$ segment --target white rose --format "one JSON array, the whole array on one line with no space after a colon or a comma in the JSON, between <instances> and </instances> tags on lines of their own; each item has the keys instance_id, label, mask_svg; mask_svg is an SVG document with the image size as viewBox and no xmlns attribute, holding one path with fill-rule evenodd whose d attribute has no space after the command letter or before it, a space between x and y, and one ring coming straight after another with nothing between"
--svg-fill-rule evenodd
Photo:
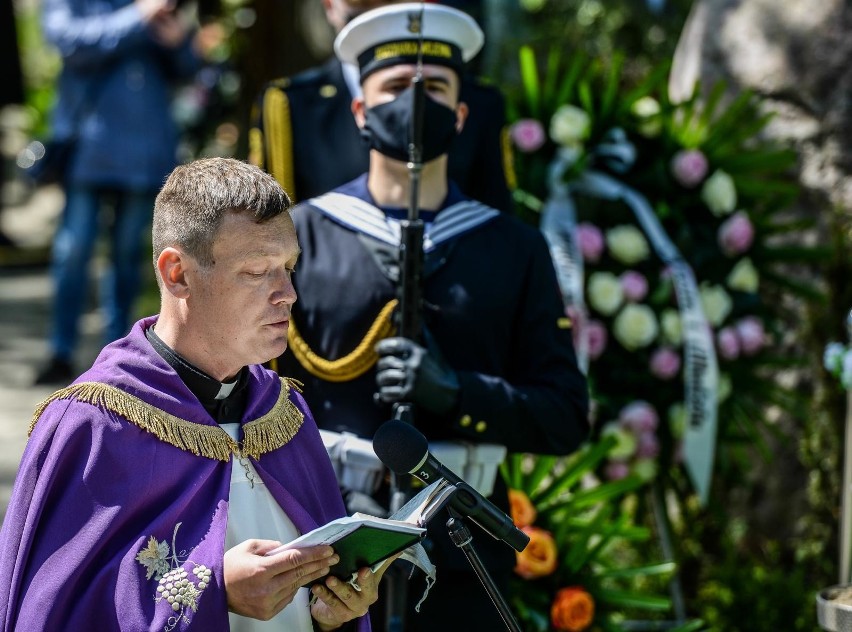
<instances>
[{"instance_id":1,"label":"white rose","mask_svg":"<svg viewBox=\"0 0 852 632\"><path fill-rule=\"evenodd\" d=\"M661 316L661 325L663 336L667 342L675 346L681 345L683 337L682 326L682 322L679 313L673 309L666 309Z\"/></svg>"},{"instance_id":2,"label":"white rose","mask_svg":"<svg viewBox=\"0 0 852 632\"><path fill-rule=\"evenodd\" d=\"M591 121L589 115L583 110L572 105L564 105L558 108L551 119L549 132L552 140L560 145L570 146L579 144L588 137L591 129Z\"/></svg>"},{"instance_id":3,"label":"white rose","mask_svg":"<svg viewBox=\"0 0 852 632\"><path fill-rule=\"evenodd\" d=\"M726 280L728 287L732 289L750 293L754 293L758 290L759 282L759 275L757 270L749 258L742 258L735 266L729 274Z\"/></svg>"},{"instance_id":4,"label":"white rose","mask_svg":"<svg viewBox=\"0 0 852 632\"><path fill-rule=\"evenodd\" d=\"M632 112L640 121L638 127L638 131L644 136L650 138L658 136L662 129L662 123L659 116L661 109L659 103L653 98L649 96L645 96L635 101L631 107Z\"/></svg>"},{"instance_id":5,"label":"white rose","mask_svg":"<svg viewBox=\"0 0 852 632\"><path fill-rule=\"evenodd\" d=\"M597 311L606 316L612 315L621 305L623 301L623 291L620 281L614 274L607 272L597 272L590 275L588 282L588 296L590 305Z\"/></svg>"},{"instance_id":6,"label":"white rose","mask_svg":"<svg viewBox=\"0 0 852 632\"><path fill-rule=\"evenodd\" d=\"M641 231L633 225L620 225L606 231L606 243L613 257L626 265L632 265L647 258L650 252L648 243Z\"/></svg>"},{"instance_id":7,"label":"white rose","mask_svg":"<svg viewBox=\"0 0 852 632\"><path fill-rule=\"evenodd\" d=\"M613 332L615 336L624 347L631 351L647 346L656 338L658 331L658 324L653 311L647 305L629 304L616 317L613 326Z\"/></svg>"},{"instance_id":8,"label":"white rose","mask_svg":"<svg viewBox=\"0 0 852 632\"><path fill-rule=\"evenodd\" d=\"M709 323L714 327L720 326L732 309L732 301L728 293L720 286L703 284L699 290L701 303L706 317Z\"/></svg>"},{"instance_id":9,"label":"white rose","mask_svg":"<svg viewBox=\"0 0 852 632\"><path fill-rule=\"evenodd\" d=\"M616 439L616 443L611 449L609 453L610 457L617 460L626 460L635 454L638 443L635 435L623 427L617 422L609 422L603 428L601 432L603 437L612 436Z\"/></svg>"},{"instance_id":10,"label":"white rose","mask_svg":"<svg viewBox=\"0 0 852 632\"><path fill-rule=\"evenodd\" d=\"M701 198L709 208L714 215L719 216L731 214L735 210L737 202L737 194L733 180L730 175L721 170L717 170L703 183L701 191Z\"/></svg>"}]
</instances>

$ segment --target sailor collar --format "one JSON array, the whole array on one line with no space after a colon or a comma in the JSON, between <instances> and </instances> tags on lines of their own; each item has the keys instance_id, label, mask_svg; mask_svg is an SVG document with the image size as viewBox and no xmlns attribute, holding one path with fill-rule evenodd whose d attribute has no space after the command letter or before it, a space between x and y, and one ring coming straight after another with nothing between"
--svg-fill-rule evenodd
<instances>
[{"instance_id":1,"label":"sailor collar","mask_svg":"<svg viewBox=\"0 0 852 632\"><path fill-rule=\"evenodd\" d=\"M366 174L336 190L309 200L308 204L333 221L355 232L367 235L395 247L400 246L401 230L398 209L384 209L376 206L366 187ZM421 216L425 224L423 243L424 252L428 253L439 246L486 224L500 215L499 211L463 196L451 182L447 196L438 212L423 211Z\"/></svg>"}]
</instances>

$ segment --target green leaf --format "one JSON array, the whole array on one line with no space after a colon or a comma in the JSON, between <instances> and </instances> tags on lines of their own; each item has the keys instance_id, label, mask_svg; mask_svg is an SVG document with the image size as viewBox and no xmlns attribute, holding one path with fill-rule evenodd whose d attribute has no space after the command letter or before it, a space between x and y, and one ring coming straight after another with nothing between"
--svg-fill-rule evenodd
<instances>
[{"instance_id":1,"label":"green leaf","mask_svg":"<svg viewBox=\"0 0 852 632\"><path fill-rule=\"evenodd\" d=\"M670 574L675 572L677 565L673 562L664 562L660 563L641 567L625 568L616 568L599 571L597 575L601 577L612 578L628 578L666 574Z\"/></svg>"},{"instance_id":2,"label":"green leaf","mask_svg":"<svg viewBox=\"0 0 852 632\"><path fill-rule=\"evenodd\" d=\"M523 85L530 114L534 118L539 118L541 114L540 108L541 103L539 77L536 62L535 55L531 47L527 46L522 46L519 53L521 80Z\"/></svg>"},{"instance_id":3,"label":"green leaf","mask_svg":"<svg viewBox=\"0 0 852 632\"><path fill-rule=\"evenodd\" d=\"M777 261L786 263L795 262L823 262L827 260L832 253L831 249L827 247L797 246L793 245L785 245L783 246L764 246L760 251L760 259L767 261Z\"/></svg>"},{"instance_id":4,"label":"green leaf","mask_svg":"<svg viewBox=\"0 0 852 632\"><path fill-rule=\"evenodd\" d=\"M777 274L765 269L762 273L764 279L801 297L819 303L825 303L827 299L824 293L817 288L813 287L812 282L795 280L788 275Z\"/></svg>"},{"instance_id":5,"label":"green leaf","mask_svg":"<svg viewBox=\"0 0 852 632\"><path fill-rule=\"evenodd\" d=\"M512 193L514 200L522 204L531 210L540 213L544 205L543 201L530 193L520 188L516 188Z\"/></svg>"},{"instance_id":6,"label":"green leaf","mask_svg":"<svg viewBox=\"0 0 852 632\"><path fill-rule=\"evenodd\" d=\"M586 61L583 56L578 55L572 58L571 64L562 81L553 103L548 104L553 112L558 106L569 102L578 80L582 73Z\"/></svg>"},{"instance_id":7,"label":"green leaf","mask_svg":"<svg viewBox=\"0 0 852 632\"><path fill-rule=\"evenodd\" d=\"M606 82L601 99L600 115L602 119L608 118L614 107L617 96L621 71L623 64L623 55L619 54L613 57L609 71L606 77Z\"/></svg>"},{"instance_id":8,"label":"green leaf","mask_svg":"<svg viewBox=\"0 0 852 632\"><path fill-rule=\"evenodd\" d=\"M735 182L738 193L741 198L752 198L763 203L769 203L769 196L774 195L779 195L788 198L795 198L800 192L800 188L798 184L784 181L753 178L736 174L731 174Z\"/></svg>"},{"instance_id":9,"label":"green leaf","mask_svg":"<svg viewBox=\"0 0 852 632\"><path fill-rule=\"evenodd\" d=\"M705 625L704 621L699 619L700 620L694 620L685 624L672 629L668 632L697 632L705 628Z\"/></svg>"},{"instance_id":10,"label":"green leaf","mask_svg":"<svg viewBox=\"0 0 852 632\"><path fill-rule=\"evenodd\" d=\"M579 509L617 498L617 497L641 487L645 482L638 477L632 475L623 479L606 483L593 488L580 491L572 495L570 502L574 508Z\"/></svg>"},{"instance_id":11,"label":"green leaf","mask_svg":"<svg viewBox=\"0 0 852 632\"><path fill-rule=\"evenodd\" d=\"M554 100L558 90L559 72L561 68L562 51L556 47L552 47L549 51L545 71L545 77L542 90L542 100L545 111L550 112L560 104Z\"/></svg>"},{"instance_id":12,"label":"green leaf","mask_svg":"<svg viewBox=\"0 0 852 632\"><path fill-rule=\"evenodd\" d=\"M599 589L595 591L595 596L598 600L611 606L626 607L631 607L659 611L666 611L671 609L671 602L669 598L658 596L633 592L605 589Z\"/></svg>"},{"instance_id":13,"label":"green leaf","mask_svg":"<svg viewBox=\"0 0 852 632\"><path fill-rule=\"evenodd\" d=\"M727 171L736 173L760 171L776 172L783 172L796 164L797 154L791 150L762 150L739 151L721 160L719 165Z\"/></svg>"},{"instance_id":14,"label":"green leaf","mask_svg":"<svg viewBox=\"0 0 852 632\"><path fill-rule=\"evenodd\" d=\"M723 81L717 81L711 89L704 103L704 107L702 109L702 117L708 126L716 117L716 111L726 90L726 83Z\"/></svg>"},{"instance_id":15,"label":"green leaf","mask_svg":"<svg viewBox=\"0 0 852 632\"><path fill-rule=\"evenodd\" d=\"M505 460L500 465L500 471L509 488L516 489L522 489L522 466L523 454L509 454Z\"/></svg>"},{"instance_id":16,"label":"green leaf","mask_svg":"<svg viewBox=\"0 0 852 632\"><path fill-rule=\"evenodd\" d=\"M534 498L542 481L553 471L553 468L557 461L557 458L549 455L540 455L535 458L535 464L533 469L524 484L524 488L531 499Z\"/></svg>"},{"instance_id":17,"label":"green leaf","mask_svg":"<svg viewBox=\"0 0 852 632\"><path fill-rule=\"evenodd\" d=\"M595 120L595 116L594 101L590 84L585 79L578 84L578 100L583 109Z\"/></svg>"},{"instance_id":18,"label":"green leaf","mask_svg":"<svg viewBox=\"0 0 852 632\"><path fill-rule=\"evenodd\" d=\"M539 504L546 505L580 480L584 474L596 468L599 463L603 460L615 444L617 440L611 436L593 444L587 444L569 461L565 471L562 475L555 479L548 489L543 491L536 499Z\"/></svg>"}]
</instances>

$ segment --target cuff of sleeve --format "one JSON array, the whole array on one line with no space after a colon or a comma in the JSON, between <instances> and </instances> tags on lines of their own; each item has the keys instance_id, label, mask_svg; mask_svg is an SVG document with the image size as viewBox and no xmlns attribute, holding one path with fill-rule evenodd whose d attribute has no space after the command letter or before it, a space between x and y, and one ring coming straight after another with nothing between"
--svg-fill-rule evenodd
<instances>
[{"instance_id":1,"label":"cuff of sleeve","mask_svg":"<svg viewBox=\"0 0 852 632\"><path fill-rule=\"evenodd\" d=\"M487 412L487 407L483 407L481 403L487 400L487 392L474 380L466 375L459 373L460 390L457 404L453 411L451 419L451 430L460 435L473 440L478 443L485 442L500 443L499 431L493 422L495 417Z\"/></svg>"}]
</instances>

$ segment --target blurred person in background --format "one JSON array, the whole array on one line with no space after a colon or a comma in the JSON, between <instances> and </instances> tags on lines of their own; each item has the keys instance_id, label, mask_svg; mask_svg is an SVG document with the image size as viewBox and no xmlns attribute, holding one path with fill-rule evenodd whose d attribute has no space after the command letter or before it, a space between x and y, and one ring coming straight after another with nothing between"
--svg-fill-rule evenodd
<instances>
[{"instance_id":1,"label":"blurred person in background","mask_svg":"<svg viewBox=\"0 0 852 632\"><path fill-rule=\"evenodd\" d=\"M52 133L55 138L76 138L76 144L64 177L66 201L52 251L52 274L55 287L49 361L36 377L36 384L64 384L74 378L73 356L78 337L78 322L86 303L90 260L108 206L110 210L111 264L105 274L99 296L104 310L104 342L123 337L129 327L133 302L140 289L140 259L156 193L175 164L178 132L170 111L172 89L176 81L189 77L199 68L206 53L217 44L218 29L203 27L196 30L189 15L177 8L174 0L43 0L42 25L47 41L58 49L64 64L58 80L56 104L52 116Z\"/></svg>"},{"instance_id":2,"label":"blurred person in background","mask_svg":"<svg viewBox=\"0 0 852 632\"><path fill-rule=\"evenodd\" d=\"M292 77L276 79L263 88L255 106L249 140L249 160L270 172L294 199L305 200L327 192L363 174L369 167L369 148L355 122L351 109L352 98L362 96L357 66L343 64L334 56L320 66L309 69ZM514 181L510 149L505 131L505 101L497 89L466 73L463 79L461 98L468 106L473 116L455 141L449 155L449 176L465 194L502 211L511 211L510 187ZM348 23L367 10L397 3L393 0L322 0L326 18L336 34ZM465 9L474 9L477 2L439 2L435 4L455 4Z\"/></svg>"}]
</instances>

